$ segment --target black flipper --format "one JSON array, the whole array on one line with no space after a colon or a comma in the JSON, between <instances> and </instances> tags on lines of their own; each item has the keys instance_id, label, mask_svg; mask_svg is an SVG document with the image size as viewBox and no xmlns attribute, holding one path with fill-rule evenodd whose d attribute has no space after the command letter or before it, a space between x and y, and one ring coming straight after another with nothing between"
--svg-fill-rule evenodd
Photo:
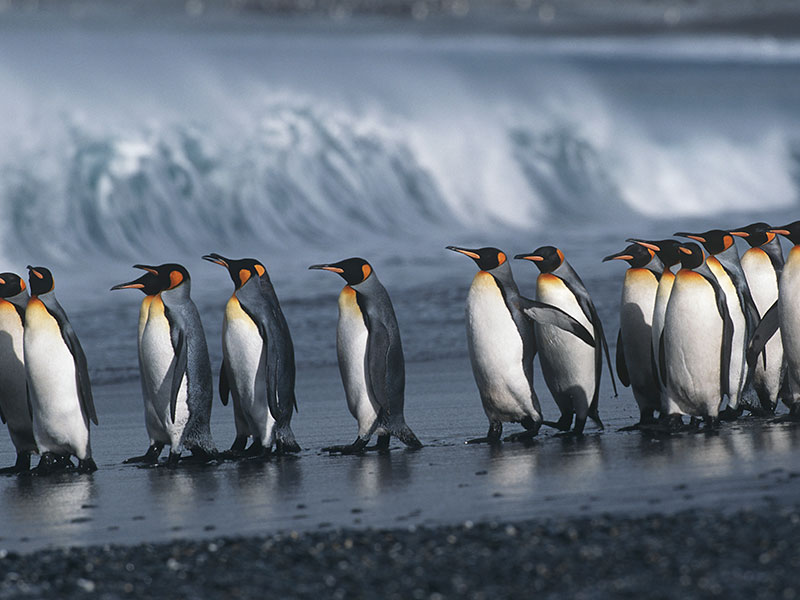
<instances>
[{"instance_id":1,"label":"black flipper","mask_svg":"<svg viewBox=\"0 0 800 600\"><path fill-rule=\"evenodd\" d=\"M663 330L659 339L659 370L663 384L666 388L667 382L667 375L665 355L665 340Z\"/></svg>"},{"instance_id":2,"label":"black flipper","mask_svg":"<svg viewBox=\"0 0 800 600\"><path fill-rule=\"evenodd\" d=\"M6 423L6 419L2 411L2 407L0 407L0 422L1 420L4 425Z\"/></svg>"},{"instance_id":3,"label":"black flipper","mask_svg":"<svg viewBox=\"0 0 800 600\"><path fill-rule=\"evenodd\" d=\"M700 274L708 281L714 290L716 300L717 308L723 323L721 355L720 372L720 383L721 395L726 395L730 398L729 374L732 351L732 343L734 326L728 310L725 294L715 277L705 263L703 266L695 271Z\"/></svg>"},{"instance_id":4,"label":"black flipper","mask_svg":"<svg viewBox=\"0 0 800 600\"><path fill-rule=\"evenodd\" d=\"M219 381L219 394L223 405L227 406L229 401L230 389L229 383L227 377L226 363L224 357L220 366Z\"/></svg>"},{"instance_id":5,"label":"black flipper","mask_svg":"<svg viewBox=\"0 0 800 600\"><path fill-rule=\"evenodd\" d=\"M75 364L76 381L82 408L85 415L97 426L98 420L94 404L88 370L88 366L86 358L77 336L61 306L56 302L46 302L45 306L50 314L55 318L59 326L64 341L73 357Z\"/></svg>"},{"instance_id":6,"label":"black flipper","mask_svg":"<svg viewBox=\"0 0 800 600\"><path fill-rule=\"evenodd\" d=\"M778 302L777 300L763 316L750 341L748 347L746 354L746 358L748 365L752 367L756 362L759 354L765 353L765 346L779 328L779 319Z\"/></svg>"},{"instance_id":7,"label":"black flipper","mask_svg":"<svg viewBox=\"0 0 800 600\"><path fill-rule=\"evenodd\" d=\"M573 334L591 347L595 347L595 340L591 333L579 322L566 312L559 308L545 303L520 297L520 302L527 317L540 324L548 325L552 325Z\"/></svg>"},{"instance_id":8,"label":"black flipper","mask_svg":"<svg viewBox=\"0 0 800 600\"><path fill-rule=\"evenodd\" d=\"M177 322L170 319L170 312L168 309L166 312L170 325L173 348L175 356L175 365L171 384L170 399L170 416L173 423L175 422L177 406L177 398L182 380L187 369L188 357L187 346L184 331L178 326Z\"/></svg>"},{"instance_id":9,"label":"black flipper","mask_svg":"<svg viewBox=\"0 0 800 600\"><path fill-rule=\"evenodd\" d=\"M625 360L623 344L621 334L621 328L618 334L616 350L616 365L618 377L623 386L630 387L630 379Z\"/></svg>"}]
</instances>

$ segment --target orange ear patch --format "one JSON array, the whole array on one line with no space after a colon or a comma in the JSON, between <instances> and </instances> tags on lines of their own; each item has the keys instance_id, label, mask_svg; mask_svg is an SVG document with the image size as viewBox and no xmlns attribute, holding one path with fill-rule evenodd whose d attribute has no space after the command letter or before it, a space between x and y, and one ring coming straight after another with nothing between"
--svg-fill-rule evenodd
<instances>
[{"instance_id":1,"label":"orange ear patch","mask_svg":"<svg viewBox=\"0 0 800 600\"><path fill-rule=\"evenodd\" d=\"M266 271L264 267L260 264L255 264L255 269L258 274L259 278L260 277L264 275Z\"/></svg>"},{"instance_id":2,"label":"orange ear patch","mask_svg":"<svg viewBox=\"0 0 800 600\"><path fill-rule=\"evenodd\" d=\"M565 257L563 253L560 249L556 249L558 255L560 259L560 263L558 264L563 264L564 260L565 262Z\"/></svg>"},{"instance_id":3,"label":"orange ear patch","mask_svg":"<svg viewBox=\"0 0 800 600\"><path fill-rule=\"evenodd\" d=\"M22 279L20 279L20 290L23 291L26 289L26 284L24 280Z\"/></svg>"},{"instance_id":4,"label":"orange ear patch","mask_svg":"<svg viewBox=\"0 0 800 600\"><path fill-rule=\"evenodd\" d=\"M505 254L506 253L500 252L498 254L498 266L503 264L507 259L507 258Z\"/></svg>"},{"instance_id":5,"label":"orange ear patch","mask_svg":"<svg viewBox=\"0 0 800 600\"><path fill-rule=\"evenodd\" d=\"M174 270L170 272L170 285L169 289L173 289L183 282L183 276L180 271Z\"/></svg>"},{"instance_id":6,"label":"orange ear patch","mask_svg":"<svg viewBox=\"0 0 800 600\"><path fill-rule=\"evenodd\" d=\"M362 267L363 278L362 281L366 280L368 278L372 271L371 266L368 264L364 264Z\"/></svg>"},{"instance_id":7,"label":"orange ear patch","mask_svg":"<svg viewBox=\"0 0 800 600\"><path fill-rule=\"evenodd\" d=\"M247 269L242 269L239 271L240 287L244 285L250 278L251 276L251 272Z\"/></svg>"}]
</instances>

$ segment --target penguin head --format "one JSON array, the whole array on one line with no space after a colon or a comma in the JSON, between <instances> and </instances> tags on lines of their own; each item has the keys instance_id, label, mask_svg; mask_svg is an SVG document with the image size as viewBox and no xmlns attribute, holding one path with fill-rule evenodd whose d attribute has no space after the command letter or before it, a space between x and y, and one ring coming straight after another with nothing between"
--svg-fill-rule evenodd
<instances>
[{"instance_id":1,"label":"penguin head","mask_svg":"<svg viewBox=\"0 0 800 600\"><path fill-rule=\"evenodd\" d=\"M463 254L473 259L481 271L490 271L507 262L507 255L499 249L492 247L486 247L478 249L471 249L453 246L447 246L446 249Z\"/></svg>"},{"instance_id":2,"label":"penguin head","mask_svg":"<svg viewBox=\"0 0 800 600\"><path fill-rule=\"evenodd\" d=\"M788 239L794 244L796 245L800 244L800 221L796 221L785 226L771 229L770 232L777 234L782 235Z\"/></svg>"},{"instance_id":3,"label":"penguin head","mask_svg":"<svg viewBox=\"0 0 800 600\"><path fill-rule=\"evenodd\" d=\"M30 292L33 296L43 295L54 290L54 281L51 273L46 267L33 267L28 264Z\"/></svg>"},{"instance_id":4,"label":"penguin head","mask_svg":"<svg viewBox=\"0 0 800 600\"><path fill-rule=\"evenodd\" d=\"M216 253L211 253L202 257L203 259L227 268L234 285L237 290L246 284L252 277L259 278L268 277L266 270L262 263L252 258L234 259L228 259Z\"/></svg>"},{"instance_id":5,"label":"penguin head","mask_svg":"<svg viewBox=\"0 0 800 600\"><path fill-rule=\"evenodd\" d=\"M15 296L26 290L26 285L23 279L16 274L9 272L0 273L0 298L7 298Z\"/></svg>"},{"instance_id":6,"label":"penguin head","mask_svg":"<svg viewBox=\"0 0 800 600\"><path fill-rule=\"evenodd\" d=\"M338 274L351 286L357 285L364 282L369 278L373 271L371 265L365 260L361 258L355 257L343 260L336 263L311 265L308 269L315 270L327 270Z\"/></svg>"},{"instance_id":7,"label":"penguin head","mask_svg":"<svg viewBox=\"0 0 800 600\"><path fill-rule=\"evenodd\" d=\"M744 238L751 247L756 248L761 246L773 240L777 234L771 231L771 227L767 223L761 222L757 222L744 227L729 231L731 235Z\"/></svg>"},{"instance_id":8,"label":"penguin head","mask_svg":"<svg viewBox=\"0 0 800 600\"><path fill-rule=\"evenodd\" d=\"M681 254L681 267L687 269L694 269L702 265L705 259L704 253L701 247L697 244L693 242L679 245L679 251Z\"/></svg>"},{"instance_id":9,"label":"penguin head","mask_svg":"<svg viewBox=\"0 0 800 600\"><path fill-rule=\"evenodd\" d=\"M705 249L709 254L714 255L722 252L734 245L734 238L729 232L718 229L714 229L703 233L694 233L678 232L672 235L682 237L686 237L701 243Z\"/></svg>"},{"instance_id":10,"label":"penguin head","mask_svg":"<svg viewBox=\"0 0 800 600\"><path fill-rule=\"evenodd\" d=\"M667 269L681 262L681 258L682 254L679 249L682 243L672 239L668 239L652 241L639 239L630 238L625 241L634 243L655 251L658 257Z\"/></svg>"},{"instance_id":11,"label":"penguin head","mask_svg":"<svg viewBox=\"0 0 800 600\"><path fill-rule=\"evenodd\" d=\"M643 268L652 260L656 253L653 249L635 243L628 246L623 250L614 254L604 257L603 262L614 260L624 260L628 262L631 268Z\"/></svg>"},{"instance_id":12,"label":"penguin head","mask_svg":"<svg viewBox=\"0 0 800 600\"><path fill-rule=\"evenodd\" d=\"M162 289L157 275L151 272L146 272L139 278L129 282L116 285L111 288L111 291L125 289L138 289L148 296L152 296L158 294Z\"/></svg>"},{"instance_id":13,"label":"penguin head","mask_svg":"<svg viewBox=\"0 0 800 600\"><path fill-rule=\"evenodd\" d=\"M551 273L560 267L564 263L565 259L563 252L559 249L553 246L542 246L531 253L515 255L515 259L521 259L533 261L539 269L541 273Z\"/></svg>"},{"instance_id":14,"label":"penguin head","mask_svg":"<svg viewBox=\"0 0 800 600\"><path fill-rule=\"evenodd\" d=\"M176 289L186 284L190 283L190 277L188 272L182 265L175 263L167 263L157 266L144 265L140 264L134 265L134 268L141 269L156 276L159 291L164 291Z\"/></svg>"}]
</instances>

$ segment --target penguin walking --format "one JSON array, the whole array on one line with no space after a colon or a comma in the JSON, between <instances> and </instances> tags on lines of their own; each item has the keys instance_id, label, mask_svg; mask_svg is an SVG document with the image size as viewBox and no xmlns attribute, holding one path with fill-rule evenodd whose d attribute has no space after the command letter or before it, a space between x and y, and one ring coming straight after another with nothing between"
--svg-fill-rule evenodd
<instances>
[{"instance_id":1,"label":"penguin walking","mask_svg":"<svg viewBox=\"0 0 800 600\"><path fill-rule=\"evenodd\" d=\"M538 398L533 388L533 360L537 349L532 319L548 320L558 327L566 327L591 346L595 343L590 333L577 321L559 309L521 297L505 253L494 247L475 249L447 246L448 249L472 258L480 269L474 278L467 297L466 313L468 346L472 368L484 410L489 420L489 430L486 437L470 440L466 443L499 442L502 432L503 422L518 422L527 430L509 436L504 440L511 441L529 439L536 435L542 423L542 414Z\"/></svg>"},{"instance_id":2,"label":"penguin walking","mask_svg":"<svg viewBox=\"0 0 800 600\"><path fill-rule=\"evenodd\" d=\"M137 340L138 358L140 373L140 379L144 406L145 424L150 442L148 449L144 455L133 457L125 460L124 464L135 463L156 464L166 444L170 444L170 436L164 421L160 417L156 401L158 394L148 379L148 366L151 359L143 350L143 337L150 315L150 308L153 302L161 303L157 296L162 290L158 276L151 272L145 272L142 276L135 280L113 286L110 290L133 289L140 289L145 295L140 306ZM163 314L163 309L159 308L158 313Z\"/></svg>"},{"instance_id":3,"label":"penguin walking","mask_svg":"<svg viewBox=\"0 0 800 600\"><path fill-rule=\"evenodd\" d=\"M38 474L48 474L54 471L73 467L70 456L78 457L78 472L92 472L98 469L92 457L90 442L90 423L98 424L86 359L78 338L54 292L54 281L51 273L47 268L28 266L31 297L27 303L25 312L23 341L25 370L30 398L34 436L41 458L36 470Z\"/></svg>"},{"instance_id":4,"label":"penguin walking","mask_svg":"<svg viewBox=\"0 0 800 600\"><path fill-rule=\"evenodd\" d=\"M680 242L670 239L651 241L630 238L626 241L632 242L655 251L664 266L659 280L653 312L651 345L653 360L653 368L660 390L660 417L666 418L670 415L676 415L676 420L681 421L680 410L677 406L670 406L665 396L665 384L661 378L659 366L660 362L660 343L665 321L667 306L676 275L670 269L675 265L679 265L681 261Z\"/></svg>"},{"instance_id":5,"label":"penguin walking","mask_svg":"<svg viewBox=\"0 0 800 600\"><path fill-rule=\"evenodd\" d=\"M152 420L153 429L159 432L158 442L170 445L169 465L174 467L179 461L184 447L191 451L193 460L204 462L217 455L210 432L210 416L212 404L212 377L205 335L198 311L190 296L191 282L189 273L181 264L167 263L159 266L133 265L156 276L159 291L151 300L141 339L142 370L144 383L147 387L153 409Z\"/></svg>"},{"instance_id":6,"label":"penguin walking","mask_svg":"<svg viewBox=\"0 0 800 600\"><path fill-rule=\"evenodd\" d=\"M269 455L274 441L278 454L301 451L290 426L292 414L297 408L295 394L295 364L292 338L270 279L263 264L254 259L228 259L214 252L202 258L226 268L236 288L227 304L223 324L223 362L220 369L219 391L222 402L227 405L229 395L233 397L236 437L231 448L231 453L242 453L248 437L252 436L253 441L246 454L250 456Z\"/></svg>"},{"instance_id":7,"label":"penguin walking","mask_svg":"<svg viewBox=\"0 0 800 600\"><path fill-rule=\"evenodd\" d=\"M0 474L22 473L29 470L31 455L38 452L33 432L31 410L28 402L23 350L24 320L25 309L29 298L24 280L15 273L0 273L0 418L8 427L10 436L17 452L17 459L14 466L0 469Z\"/></svg>"},{"instance_id":8,"label":"penguin walking","mask_svg":"<svg viewBox=\"0 0 800 600\"><path fill-rule=\"evenodd\" d=\"M778 301L778 284L784 263L784 258L778 237L766 223L759 222L730 231L731 235L743 238L750 247L741 257L741 265L760 318ZM765 345L766 352L762 352L763 359L755 362L753 373L753 387L758 399L758 407L747 407L752 411L772 414L776 409L780 392L783 361L783 346L780 335L771 338Z\"/></svg>"},{"instance_id":9,"label":"penguin walking","mask_svg":"<svg viewBox=\"0 0 800 600\"><path fill-rule=\"evenodd\" d=\"M596 344L592 346L551 324L537 323L535 330L543 374L548 387L561 412L561 418L555 423L544 423L568 432L575 416L574 435L582 435L588 416L603 430L598 410L599 393L602 370L602 354L605 353L615 394L617 393L607 343L599 317L589 294L580 278L565 258L561 250L552 246L543 246L529 254L519 254L514 258L533 261L540 271L537 281L537 300L544 303L561 309L575 319L592 334Z\"/></svg>"},{"instance_id":10,"label":"penguin walking","mask_svg":"<svg viewBox=\"0 0 800 600\"><path fill-rule=\"evenodd\" d=\"M718 425L719 410L724 396L731 393L729 371L732 360L733 323L730 317L725 292L707 263L702 249L696 243L690 242L680 246L682 267L677 273L668 304L661 343L660 366L662 378L666 385L666 394L669 406L676 405L683 414L703 418L706 429L710 431Z\"/></svg>"},{"instance_id":11,"label":"penguin walking","mask_svg":"<svg viewBox=\"0 0 800 600\"><path fill-rule=\"evenodd\" d=\"M760 320L757 307L754 302L742 268L733 236L724 230L715 229L700 233L690 233L680 232L673 235L690 238L701 243L709 255L706 262L725 293L730 317L733 323L732 359L729 372L731 379L729 386L730 393L728 409L723 412L721 416L728 420L737 418L742 411L739 405L748 379L746 357L747 344L754 332Z\"/></svg>"},{"instance_id":12,"label":"penguin walking","mask_svg":"<svg viewBox=\"0 0 800 600\"><path fill-rule=\"evenodd\" d=\"M349 410L358 422L358 436L351 445L328 447L325 451L351 454L363 451L373 433L378 432L377 450L387 450L391 434L413 449L421 448L422 444L406 423L403 415L405 378L404 358L399 329L390 297L369 263L361 258L349 258L336 263L311 265L309 269L327 270L338 274L347 282L339 296L339 317L337 329L337 355Z\"/></svg>"},{"instance_id":13,"label":"penguin walking","mask_svg":"<svg viewBox=\"0 0 800 600\"><path fill-rule=\"evenodd\" d=\"M635 430L641 426L656 423L654 413L660 409L660 388L653 358L652 343L652 325L659 280L665 268L653 249L634 243L619 252L605 257L602 261L624 260L630 265L625 274L620 307L620 327L617 341L616 354L617 375L623 385L631 387L640 412L640 422L636 425L623 428L623 430Z\"/></svg>"}]
</instances>

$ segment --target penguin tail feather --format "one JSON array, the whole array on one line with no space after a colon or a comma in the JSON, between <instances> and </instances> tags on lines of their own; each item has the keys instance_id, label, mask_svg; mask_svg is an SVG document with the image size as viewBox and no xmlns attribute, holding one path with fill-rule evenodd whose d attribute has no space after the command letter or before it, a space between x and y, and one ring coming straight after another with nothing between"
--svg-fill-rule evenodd
<instances>
[{"instance_id":1,"label":"penguin tail feather","mask_svg":"<svg viewBox=\"0 0 800 600\"><path fill-rule=\"evenodd\" d=\"M279 444L283 453L297 453L301 451L301 448L297 442L294 434L290 427L287 425L281 428L276 432L277 444Z\"/></svg>"},{"instance_id":2,"label":"penguin tail feather","mask_svg":"<svg viewBox=\"0 0 800 600\"><path fill-rule=\"evenodd\" d=\"M599 429L603 430L605 429L604 425L601 420L596 406L594 406L588 415L592 420L598 427Z\"/></svg>"}]
</instances>

